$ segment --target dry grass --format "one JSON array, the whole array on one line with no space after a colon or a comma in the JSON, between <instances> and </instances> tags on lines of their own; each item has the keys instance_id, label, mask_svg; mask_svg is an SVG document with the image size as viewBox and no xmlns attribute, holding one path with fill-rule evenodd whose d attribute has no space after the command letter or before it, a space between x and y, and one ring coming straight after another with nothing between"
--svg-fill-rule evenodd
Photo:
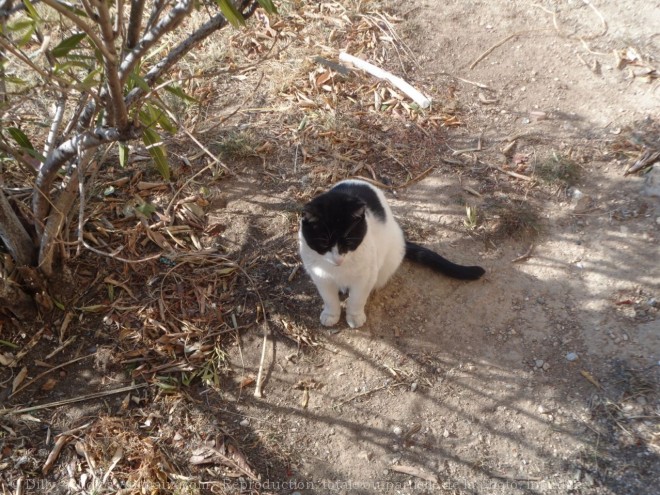
<instances>
[{"instance_id":1,"label":"dry grass","mask_svg":"<svg viewBox=\"0 0 660 495\"><path fill-rule=\"evenodd\" d=\"M484 227L487 239L494 240L499 240L511 238L528 242L534 240L539 234L541 230L541 223L540 218L534 207L529 201L522 199L512 199L494 198L485 203L482 207L484 218Z\"/></svg>"},{"instance_id":2,"label":"dry grass","mask_svg":"<svg viewBox=\"0 0 660 495\"><path fill-rule=\"evenodd\" d=\"M567 187L575 185L580 177L580 169L578 164L569 158L556 153L551 155L536 165L534 170L536 177L543 181L552 185L557 185Z\"/></svg>"}]
</instances>

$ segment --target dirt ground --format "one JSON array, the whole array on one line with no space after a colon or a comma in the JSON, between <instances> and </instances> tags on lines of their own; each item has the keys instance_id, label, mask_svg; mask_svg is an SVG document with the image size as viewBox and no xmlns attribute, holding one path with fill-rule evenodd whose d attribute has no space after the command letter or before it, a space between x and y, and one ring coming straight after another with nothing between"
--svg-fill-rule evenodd
<instances>
[{"instance_id":1,"label":"dirt ground","mask_svg":"<svg viewBox=\"0 0 660 495\"><path fill-rule=\"evenodd\" d=\"M246 308L257 305L255 290L262 296L273 338L267 346L263 398L253 398L253 383L259 368L265 325L251 325L228 346L221 383L214 387L193 386L177 399L159 396L158 406L134 397L133 414L142 444L171 454L158 460L159 467L187 464L196 447L209 444L202 432L227 431L260 480L207 468L168 479L188 487L176 493L381 494L654 494L660 485L660 242L660 165L646 175L623 175L645 145L660 149L660 84L653 69L660 66L660 8L657 2L547 1L537 4L515 0L473 2L412 0L401 5L383 2L320 2L318 17L384 11L391 14L399 48L380 51L377 37L374 51L382 54L382 65L433 97L435 107L449 107L457 120L432 131L395 116L378 129L381 148L418 163L389 159L390 169L378 170L378 157L363 155L370 168L351 162L351 172L398 187L386 193L408 236L459 263L482 265L488 272L481 281L466 283L440 277L406 262L388 285L368 301L366 326L354 331L342 322L331 330L319 325L321 301L297 257L297 211L313 192L348 174L337 166L347 149L323 149L323 159L304 155L315 146L305 139L219 183L223 205L209 214L209 224L222 226L215 242L232 255L240 255L252 283L242 294ZM97 357L95 367L71 368L71 391L107 386L125 379L122 367ZM48 424L74 427L88 419L128 407L121 397L53 413ZM48 485L51 493L84 493L69 483L76 455L72 442ZM115 346L116 335L100 320L81 326L80 334L92 351ZM335 61L323 40L333 38L330 26L314 47L322 57ZM279 64L298 68L297 52L283 52ZM276 97L251 102L262 109L282 104ZM40 444L30 454L44 460L50 450ZM226 121L243 130L240 113ZM413 181L398 180L386 170L397 170ZM105 469L110 470L114 451L107 449ZM6 456L0 459L0 473L11 468ZM466 215L466 204L477 211L473 223ZM392 33L383 29L381 43L391 41ZM216 105L228 106L232 96L224 95ZM368 85L375 81L362 74L353 75ZM114 431L111 421L96 438ZM29 423L35 438L43 427ZM346 101L357 97L349 92L337 97Z\"/></svg>"},{"instance_id":2,"label":"dirt ground","mask_svg":"<svg viewBox=\"0 0 660 495\"><path fill-rule=\"evenodd\" d=\"M420 63L409 70L408 81L428 87L454 85L466 125L448 132L447 143L419 142L419 146L436 148L428 163L452 157L452 150L475 147L481 134L483 151L468 154L467 167L499 162L507 136L520 136L516 152L532 156L572 152L581 161L580 179L574 187L548 196L529 194L540 215L540 232L536 240L503 238L488 242L478 241L463 226L465 202L486 209L495 186L452 172L434 174L391 197L393 210L410 234L457 262L482 264L488 272L483 282L464 283L440 278L406 262L391 283L369 301L367 326L356 331L343 324L330 332L317 322L321 302L303 272L288 283L290 270L268 275L286 291L287 305L274 304L273 318L309 328L321 342L313 351L301 352L278 340L263 401L236 397L236 410L250 418L249 428L284 431L281 441L297 460L288 479L268 479L284 493L468 493L480 494L555 493L656 493L660 482L660 439L658 390L641 392L631 382L657 379L660 362L660 324L658 316L660 203L658 196L647 195L649 178L623 175L626 160L616 160L605 151L624 129L638 129L646 119L658 119L660 87L631 78L629 71L617 69L613 51L633 47L658 62L660 39L651 27L660 23L660 11L646 2L599 2L597 6L608 31L597 12L582 1L533 3L512 1L464 3L408 2L398 13L406 20L396 28ZM261 339L256 336L230 355L238 376L256 374ZM279 197L260 197L249 202L261 204L276 236ZM495 49L470 71L470 63L511 33L524 33ZM237 197L227 208L236 212L255 210ZM310 389L307 408L301 407L305 385ZM462 188L467 185L484 195L477 199ZM511 262L527 252L533 242L531 256L519 262ZM551 9L558 9L557 24L563 37L554 26ZM285 239L294 250L295 232ZM487 90L455 77L489 86ZM390 68L397 70L398 60L389 60ZM498 176L495 185L509 180Z\"/></svg>"}]
</instances>

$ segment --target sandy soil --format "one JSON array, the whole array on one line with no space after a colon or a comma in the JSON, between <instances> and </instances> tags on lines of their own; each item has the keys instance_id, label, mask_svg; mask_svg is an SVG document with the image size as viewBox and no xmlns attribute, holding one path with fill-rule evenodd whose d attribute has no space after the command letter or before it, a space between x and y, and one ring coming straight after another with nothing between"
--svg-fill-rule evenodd
<instances>
[{"instance_id":1,"label":"sandy soil","mask_svg":"<svg viewBox=\"0 0 660 495\"><path fill-rule=\"evenodd\" d=\"M342 326L330 331L317 324L320 300L302 272L289 284L292 263L264 275L283 291L281 301L271 301L271 317L287 326L308 328L320 344L300 353L285 340L277 339L263 400L241 397L235 411L250 417L250 429L280 432L279 444L296 459L285 478L264 479L264 487L283 493L541 493L654 493L660 482L660 450L657 389L635 387L639 380L657 380L660 361L660 327L657 302L660 266L657 262L660 207L642 176L623 177L625 162L608 153L608 147L625 129L641 129L659 116L660 88L617 68L613 51L634 47L650 63L658 63L660 39L650 26L660 25L660 9L645 2L598 2L598 12L582 1L533 3L514 1L463 3L408 2L399 12L406 20L396 29L418 59L419 65L408 64L407 78L414 84L455 87L465 126L449 134L447 145L438 145L437 160L452 156L451 150L473 147L482 133L480 160L497 164L505 136L520 135L517 152L541 156L550 152L573 153L581 159L581 178L574 188L536 197L541 231L536 240L504 238L484 242L463 227L465 201L481 207L488 218L489 185L448 173L433 175L391 198L394 211L412 236L458 262L483 264L488 274L482 282L464 283L442 278L405 263L391 283L369 301L367 326L357 331ZM256 237L263 240L292 224L277 213L285 199L270 196L229 202L228 212L253 211L257 202L269 228ZM237 377L256 374L261 338L248 338L232 356ZM470 70L469 65L488 49L514 32L522 34L501 44ZM296 248L294 231L266 246ZM466 185L484 194L475 199L462 188ZM533 250L526 260L511 262L528 251L533 241ZM399 60L390 60L392 70L399 70ZM558 9L555 28L551 12ZM501 175L495 181L511 180Z\"/></svg>"}]
</instances>

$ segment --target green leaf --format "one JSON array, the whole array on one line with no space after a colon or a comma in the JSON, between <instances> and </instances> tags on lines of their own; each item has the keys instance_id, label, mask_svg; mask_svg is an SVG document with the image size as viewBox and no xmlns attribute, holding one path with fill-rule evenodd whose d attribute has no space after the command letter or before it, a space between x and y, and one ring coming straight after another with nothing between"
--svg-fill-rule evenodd
<instances>
[{"instance_id":1,"label":"green leaf","mask_svg":"<svg viewBox=\"0 0 660 495\"><path fill-rule=\"evenodd\" d=\"M121 168L125 168L128 162L129 149L127 144L120 142L118 143L119 151L119 161Z\"/></svg>"},{"instance_id":2,"label":"green leaf","mask_svg":"<svg viewBox=\"0 0 660 495\"><path fill-rule=\"evenodd\" d=\"M16 143L20 146L25 149L34 151L34 147L25 133L19 129L14 127L9 127L7 130Z\"/></svg>"},{"instance_id":3,"label":"green leaf","mask_svg":"<svg viewBox=\"0 0 660 495\"><path fill-rule=\"evenodd\" d=\"M14 76L5 76L4 79L5 82L18 85L24 85L29 83L27 81Z\"/></svg>"},{"instance_id":4,"label":"green leaf","mask_svg":"<svg viewBox=\"0 0 660 495\"><path fill-rule=\"evenodd\" d=\"M198 103L198 100L195 98L186 94L180 86L176 85L168 85L164 87L166 91L183 100L195 103Z\"/></svg>"},{"instance_id":5,"label":"green leaf","mask_svg":"<svg viewBox=\"0 0 660 495\"><path fill-rule=\"evenodd\" d=\"M40 17L38 13L35 8L30 1L31 0L23 0L23 4L24 4L29 15L33 20L40 20Z\"/></svg>"},{"instance_id":6,"label":"green leaf","mask_svg":"<svg viewBox=\"0 0 660 495\"><path fill-rule=\"evenodd\" d=\"M28 28L21 36L16 42L16 46L22 47L26 45L32 41L32 37L35 31L34 22L33 25Z\"/></svg>"},{"instance_id":7,"label":"green leaf","mask_svg":"<svg viewBox=\"0 0 660 495\"><path fill-rule=\"evenodd\" d=\"M87 70L85 71L90 71L94 68L87 63L72 61L68 61L63 64L55 64L54 69L55 74L60 74L65 73L69 69L77 68Z\"/></svg>"},{"instance_id":8,"label":"green leaf","mask_svg":"<svg viewBox=\"0 0 660 495\"><path fill-rule=\"evenodd\" d=\"M83 79L82 84L85 88L90 88L94 86L99 83L98 77L101 73L102 72L102 68L100 67L92 71Z\"/></svg>"},{"instance_id":9,"label":"green leaf","mask_svg":"<svg viewBox=\"0 0 660 495\"><path fill-rule=\"evenodd\" d=\"M158 133L152 129L146 128L143 132L143 141L147 147L148 151L153 159L157 169L160 174L166 181L170 181L170 170L165 151L162 145L162 141Z\"/></svg>"},{"instance_id":10,"label":"green leaf","mask_svg":"<svg viewBox=\"0 0 660 495\"><path fill-rule=\"evenodd\" d=\"M69 52L78 47L79 43L88 35L84 32L75 34L61 41L57 46L53 48L51 53L55 58L66 56Z\"/></svg>"},{"instance_id":11,"label":"green leaf","mask_svg":"<svg viewBox=\"0 0 660 495\"><path fill-rule=\"evenodd\" d=\"M129 91L134 88L137 87L141 89L146 92L150 92L150 87L143 78L138 75L138 74L134 72L129 75Z\"/></svg>"},{"instance_id":12,"label":"green leaf","mask_svg":"<svg viewBox=\"0 0 660 495\"><path fill-rule=\"evenodd\" d=\"M29 139L25 133L19 129L14 127L9 127L7 130L16 143L27 153L31 156L43 163L47 160L42 154L35 150L32 144Z\"/></svg>"},{"instance_id":13,"label":"green leaf","mask_svg":"<svg viewBox=\"0 0 660 495\"><path fill-rule=\"evenodd\" d=\"M34 25L34 20L30 19L20 19L15 22L7 25L7 31L12 32L22 31L23 29L32 28Z\"/></svg>"},{"instance_id":14,"label":"green leaf","mask_svg":"<svg viewBox=\"0 0 660 495\"><path fill-rule=\"evenodd\" d=\"M137 206L135 206L135 210L139 211L141 213L145 216L148 217L153 214L156 210L155 206L149 203L144 203Z\"/></svg>"},{"instance_id":15,"label":"green leaf","mask_svg":"<svg viewBox=\"0 0 660 495\"><path fill-rule=\"evenodd\" d=\"M140 113L140 122L146 127L153 127L156 123L164 130L171 133L175 133L177 129L176 125L169 119L165 110L158 108L160 105L158 101L154 100L154 104L146 103L143 105L143 109Z\"/></svg>"},{"instance_id":16,"label":"green leaf","mask_svg":"<svg viewBox=\"0 0 660 495\"><path fill-rule=\"evenodd\" d=\"M8 341L2 340L0 340L0 345L3 345L12 348L16 349L20 347L18 345Z\"/></svg>"},{"instance_id":17,"label":"green leaf","mask_svg":"<svg viewBox=\"0 0 660 495\"><path fill-rule=\"evenodd\" d=\"M257 0L261 7L269 13L273 14L277 14L277 10L275 6L272 1L273 0Z\"/></svg>"},{"instance_id":18,"label":"green leaf","mask_svg":"<svg viewBox=\"0 0 660 495\"><path fill-rule=\"evenodd\" d=\"M235 7L230 0L215 0L225 18L235 27L241 27L245 25L245 20L242 15Z\"/></svg>"}]
</instances>

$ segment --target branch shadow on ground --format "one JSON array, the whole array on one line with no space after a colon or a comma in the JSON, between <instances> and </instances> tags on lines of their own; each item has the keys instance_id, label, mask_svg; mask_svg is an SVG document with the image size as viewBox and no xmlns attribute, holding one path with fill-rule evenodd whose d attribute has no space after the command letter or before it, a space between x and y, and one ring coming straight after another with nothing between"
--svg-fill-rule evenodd
<instances>
[{"instance_id":1,"label":"branch shadow on ground","mask_svg":"<svg viewBox=\"0 0 660 495\"><path fill-rule=\"evenodd\" d=\"M375 452L376 457L419 466L429 473L437 473L441 485L460 487L466 493L483 493L489 482L517 487L508 493L545 493L550 488L607 490L613 493L646 493L651 483L639 485L636 477L620 473L617 465L626 464L649 482L658 477L659 457L644 438L623 439L627 418L606 411L629 400L630 392L619 387L614 362L599 363L600 355L590 355L583 340L589 340L587 323L604 317L592 303L603 302L603 292L590 292L584 278L595 276L607 279L617 286L652 285L658 271L649 256L649 242L642 237L622 238L618 222L605 214L599 240L602 252L578 266L556 252L541 250L521 269L500 258L487 261L488 280L470 285L445 280L417 285L417 280L433 277L414 267L404 266L402 274L370 302L371 318L379 321L365 333L348 330L336 335L317 330L325 350L300 351L286 339L276 338L276 346L284 347L266 386L272 390L263 402L245 397L237 407L238 414L275 414L315 458L292 476L319 481L346 480L347 473L338 466L339 456ZM566 323L575 346L585 348L579 364L555 373L535 369L531 357L520 355L526 337L538 348L553 345L541 335L529 334L499 342L495 336L540 314L547 336ZM271 285L267 293L286 304L276 309L277 315L310 329L319 327L314 313L320 305L312 284L305 279L288 282L289 271L281 267L263 272ZM526 473L497 459L497 453L483 446L475 456L468 452L474 439L440 433L436 416L465 420L474 425L478 444L490 439L533 459ZM309 392L314 398L307 410L295 404L294 386L302 379L312 378L323 384L331 374L371 374L366 390L377 388L376 393L361 395L360 381L350 377L332 383L348 382L339 390L322 389ZM392 424L402 417L433 424L406 446L392 430ZM443 301L439 314L428 315L411 325L409 312L420 299ZM575 244L584 228L576 225L576 215L557 220L568 225L564 233L555 234L552 241ZM337 443L324 430L340 430L345 439L337 445L356 445L350 452L334 453L322 449ZM263 249L295 248L295 236L289 232L264 244ZM562 295L556 307L524 302L532 296L538 294ZM403 482L407 477L390 472L371 480L372 486L352 493L372 493L376 481ZM387 392L406 413L392 416L382 400L370 401ZM658 375L651 373L645 401L658 401ZM296 360L319 359L319 367L287 363L281 356L294 352ZM602 389L597 390L579 374L585 368L598 375ZM573 454L562 456L553 451L552 440L572 445ZM476 408L447 397L471 396L480 406ZM421 209L439 215L454 215L457 208ZM537 408L540 393L547 393L552 407ZM315 432L315 438L299 438L294 427ZM539 438L527 433L526 428L542 430L553 438ZM445 314L467 311L459 325ZM502 245L510 252L527 247L509 242ZM437 195L416 200L437 205ZM499 307L496 295L507 294L504 307ZM510 316L494 316L494 309L510 311ZM618 368L636 368L637 363L617 363ZM391 376L405 361L407 372ZM394 337L393 328L401 329L405 337ZM253 365L247 364L244 372L257 372ZM415 393L409 392L414 379L418 380ZM635 268L647 265L648 270L640 274ZM620 323L632 330L636 322ZM409 331L415 326L424 328L424 332ZM507 346L519 349L509 356ZM559 349L565 352L565 345L559 340ZM490 325L495 335L483 330ZM611 307L609 317L618 318ZM422 377L431 385L420 385ZM457 249L449 246L447 256ZM470 485L478 478L480 486Z\"/></svg>"}]
</instances>

